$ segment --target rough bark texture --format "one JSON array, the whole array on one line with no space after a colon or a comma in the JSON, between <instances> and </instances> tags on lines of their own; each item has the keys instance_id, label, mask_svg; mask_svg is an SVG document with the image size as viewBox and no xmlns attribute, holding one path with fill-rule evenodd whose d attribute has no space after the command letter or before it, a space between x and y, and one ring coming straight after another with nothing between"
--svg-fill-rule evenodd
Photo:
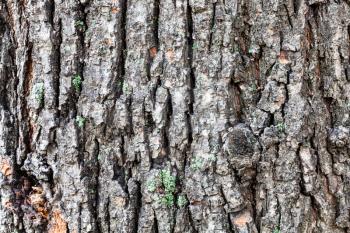
<instances>
[{"instance_id":1,"label":"rough bark texture","mask_svg":"<svg viewBox=\"0 0 350 233\"><path fill-rule=\"evenodd\" d=\"M0 220L0 232L63 233L113 232L118 233L218 233L222 232L249 233L350 233L350 0L79 0L1 0L0 5Z\"/></svg>"}]
</instances>

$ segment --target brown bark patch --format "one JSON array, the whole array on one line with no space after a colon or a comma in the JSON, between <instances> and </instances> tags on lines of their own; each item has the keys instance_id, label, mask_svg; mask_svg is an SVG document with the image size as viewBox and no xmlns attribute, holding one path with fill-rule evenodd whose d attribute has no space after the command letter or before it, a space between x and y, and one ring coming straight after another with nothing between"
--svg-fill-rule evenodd
<instances>
[{"instance_id":1,"label":"brown bark patch","mask_svg":"<svg viewBox=\"0 0 350 233\"><path fill-rule=\"evenodd\" d=\"M150 56L152 59L155 58L155 57L157 53L157 48L156 47L152 47L149 51Z\"/></svg>"},{"instance_id":2,"label":"brown bark patch","mask_svg":"<svg viewBox=\"0 0 350 233\"><path fill-rule=\"evenodd\" d=\"M191 205L196 206L200 205L204 205L205 203L203 201L197 200L195 200L191 202Z\"/></svg>"},{"instance_id":3,"label":"brown bark patch","mask_svg":"<svg viewBox=\"0 0 350 233\"><path fill-rule=\"evenodd\" d=\"M112 7L112 11L111 9L112 13L116 14L120 12L120 8L118 7Z\"/></svg>"},{"instance_id":4,"label":"brown bark patch","mask_svg":"<svg viewBox=\"0 0 350 233\"><path fill-rule=\"evenodd\" d=\"M112 46L113 44L113 42L111 38L106 38L105 40L104 38L104 42L103 40L104 44L105 44L109 46Z\"/></svg>"},{"instance_id":5,"label":"brown bark patch","mask_svg":"<svg viewBox=\"0 0 350 233\"><path fill-rule=\"evenodd\" d=\"M62 218L61 213L59 210L55 210L54 212L53 210L51 222L50 224L49 233L66 233L67 231L67 225L66 221Z\"/></svg>"},{"instance_id":6,"label":"brown bark patch","mask_svg":"<svg viewBox=\"0 0 350 233\"><path fill-rule=\"evenodd\" d=\"M278 59L281 64L288 64L290 62L288 58L287 53L286 51L281 51L279 56Z\"/></svg>"},{"instance_id":7,"label":"brown bark patch","mask_svg":"<svg viewBox=\"0 0 350 233\"><path fill-rule=\"evenodd\" d=\"M12 169L10 164L8 160L6 159L0 158L0 170L2 174L6 177L8 177L12 175Z\"/></svg>"},{"instance_id":8,"label":"brown bark patch","mask_svg":"<svg viewBox=\"0 0 350 233\"><path fill-rule=\"evenodd\" d=\"M46 201L44 195L43 189L40 187L32 187L33 190L29 196L28 200L29 202L33 207L43 218L47 219L48 217L48 212L46 206Z\"/></svg>"},{"instance_id":9,"label":"brown bark patch","mask_svg":"<svg viewBox=\"0 0 350 233\"><path fill-rule=\"evenodd\" d=\"M14 211L13 203L12 203L10 199L3 199L1 203L2 205L3 206L8 209Z\"/></svg>"},{"instance_id":10,"label":"brown bark patch","mask_svg":"<svg viewBox=\"0 0 350 233\"><path fill-rule=\"evenodd\" d=\"M168 49L166 53L166 56L167 60L171 62L174 61L175 55L174 51L172 50L174 49Z\"/></svg>"},{"instance_id":11,"label":"brown bark patch","mask_svg":"<svg viewBox=\"0 0 350 233\"><path fill-rule=\"evenodd\" d=\"M251 221L250 213L247 211L235 217L233 220L234 225L236 225L238 227L242 227L246 225L247 223Z\"/></svg>"},{"instance_id":12,"label":"brown bark patch","mask_svg":"<svg viewBox=\"0 0 350 233\"><path fill-rule=\"evenodd\" d=\"M118 207L124 207L126 203L126 202L125 198L121 197L115 197L114 200L114 204Z\"/></svg>"}]
</instances>

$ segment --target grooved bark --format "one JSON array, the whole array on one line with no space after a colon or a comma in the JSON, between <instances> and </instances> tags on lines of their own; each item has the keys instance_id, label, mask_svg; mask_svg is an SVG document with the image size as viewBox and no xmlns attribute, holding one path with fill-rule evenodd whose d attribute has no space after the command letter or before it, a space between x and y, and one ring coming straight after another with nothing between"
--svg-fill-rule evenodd
<instances>
[{"instance_id":1,"label":"grooved bark","mask_svg":"<svg viewBox=\"0 0 350 233\"><path fill-rule=\"evenodd\" d=\"M189 233L233 232L238 233L350 233L350 4L348 0L270 0L5 0L0 3L0 232L9 233L13 232L86 233L90 232Z\"/></svg>"}]
</instances>

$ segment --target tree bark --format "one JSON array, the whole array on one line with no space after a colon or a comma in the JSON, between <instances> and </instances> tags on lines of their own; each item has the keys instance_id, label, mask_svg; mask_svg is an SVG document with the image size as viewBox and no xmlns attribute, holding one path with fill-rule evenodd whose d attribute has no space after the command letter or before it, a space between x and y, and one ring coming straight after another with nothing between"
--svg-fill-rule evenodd
<instances>
[{"instance_id":1,"label":"tree bark","mask_svg":"<svg viewBox=\"0 0 350 233\"><path fill-rule=\"evenodd\" d=\"M1 0L0 8L0 232L37 233L41 232L58 233L169 233L350 233L350 0L108 0Z\"/></svg>"}]
</instances>

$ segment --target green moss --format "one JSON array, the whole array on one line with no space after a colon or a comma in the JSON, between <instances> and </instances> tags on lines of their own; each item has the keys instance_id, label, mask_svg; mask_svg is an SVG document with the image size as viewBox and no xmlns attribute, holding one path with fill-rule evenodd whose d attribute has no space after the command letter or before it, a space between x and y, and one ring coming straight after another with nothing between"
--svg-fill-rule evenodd
<instances>
[{"instance_id":1,"label":"green moss","mask_svg":"<svg viewBox=\"0 0 350 233\"><path fill-rule=\"evenodd\" d=\"M198 49L199 47L197 43L193 43L192 48L194 50Z\"/></svg>"},{"instance_id":2,"label":"green moss","mask_svg":"<svg viewBox=\"0 0 350 233\"><path fill-rule=\"evenodd\" d=\"M174 195L171 193L167 193L163 196L162 196L160 200L161 204L162 204L168 207L172 207L174 204Z\"/></svg>"},{"instance_id":3,"label":"green moss","mask_svg":"<svg viewBox=\"0 0 350 233\"><path fill-rule=\"evenodd\" d=\"M72 83L77 93L78 92L82 89L81 88L82 80L80 76L81 75L75 75L73 78Z\"/></svg>"},{"instance_id":4,"label":"green moss","mask_svg":"<svg viewBox=\"0 0 350 233\"><path fill-rule=\"evenodd\" d=\"M176 177L171 175L170 171L165 170L161 170L160 172L160 176L162 183L164 187L165 193L171 193L175 192L176 182Z\"/></svg>"},{"instance_id":5,"label":"green moss","mask_svg":"<svg viewBox=\"0 0 350 233\"><path fill-rule=\"evenodd\" d=\"M75 23L75 27L79 30L81 31L85 31L85 23L81 20L77 20Z\"/></svg>"},{"instance_id":6,"label":"green moss","mask_svg":"<svg viewBox=\"0 0 350 233\"><path fill-rule=\"evenodd\" d=\"M254 83L253 82L249 88L251 92L253 92L257 91L257 85Z\"/></svg>"},{"instance_id":7,"label":"green moss","mask_svg":"<svg viewBox=\"0 0 350 233\"><path fill-rule=\"evenodd\" d=\"M147 190L150 192L154 192L156 190L157 186L156 181L152 179L153 180L149 180L146 184Z\"/></svg>"},{"instance_id":8,"label":"green moss","mask_svg":"<svg viewBox=\"0 0 350 233\"><path fill-rule=\"evenodd\" d=\"M214 162L216 161L216 156L211 154L211 155L208 156L208 160Z\"/></svg>"},{"instance_id":9,"label":"green moss","mask_svg":"<svg viewBox=\"0 0 350 233\"><path fill-rule=\"evenodd\" d=\"M123 85L123 81L121 80L120 79L117 83L117 87L118 89L122 89Z\"/></svg>"},{"instance_id":10,"label":"green moss","mask_svg":"<svg viewBox=\"0 0 350 233\"><path fill-rule=\"evenodd\" d=\"M44 102L44 98L45 92L44 83L39 83L36 85L35 92L35 98L39 105L42 105Z\"/></svg>"},{"instance_id":11,"label":"green moss","mask_svg":"<svg viewBox=\"0 0 350 233\"><path fill-rule=\"evenodd\" d=\"M169 170L163 170L159 171L157 175L153 178L148 180L146 183L146 189L150 192L156 192L159 203L167 207L171 207L175 205L176 183L176 176L173 176ZM183 198L181 196L180 200L180 203L183 203Z\"/></svg>"},{"instance_id":12,"label":"green moss","mask_svg":"<svg viewBox=\"0 0 350 233\"><path fill-rule=\"evenodd\" d=\"M182 208L187 205L188 201L185 195L180 195L177 200L177 205L181 208Z\"/></svg>"},{"instance_id":13,"label":"green moss","mask_svg":"<svg viewBox=\"0 0 350 233\"><path fill-rule=\"evenodd\" d=\"M170 171L168 170L161 170L155 178L150 180L146 183L146 187L149 192L154 192L159 189L158 195L159 193L159 202L163 205L170 207L174 206L175 202L176 181L176 177L172 175Z\"/></svg>"},{"instance_id":14,"label":"green moss","mask_svg":"<svg viewBox=\"0 0 350 233\"><path fill-rule=\"evenodd\" d=\"M276 227L273 232L274 233L281 233L278 227Z\"/></svg>"},{"instance_id":15,"label":"green moss","mask_svg":"<svg viewBox=\"0 0 350 233\"><path fill-rule=\"evenodd\" d=\"M85 118L81 116L77 116L76 121L79 128L83 128L85 124L86 120Z\"/></svg>"},{"instance_id":16,"label":"green moss","mask_svg":"<svg viewBox=\"0 0 350 233\"><path fill-rule=\"evenodd\" d=\"M131 88L128 83L124 82L123 85L122 90L124 94L129 94L131 92Z\"/></svg>"},{"instance_id":17,"label":"green moss","mask_svg":"<svg viewBox=\"0 0 350 233\"><path fill-rule=\"evenodd\" d=\"M200 158L196 157L192 159L190 168L193 170L200 170L202 168L204 160L202 159L204 158Z\"/></svg>"},{"instance_id":18,"label":"green moss","mask_svg":"<svg viewBox=\"0 0 350 233\"><path fill-rule=\"evenodd\" d=\"M285 131L285 126L283 122L279 123L276 125L276 126L279 132L282 133Z\"/></svg>"}]
</instances>

